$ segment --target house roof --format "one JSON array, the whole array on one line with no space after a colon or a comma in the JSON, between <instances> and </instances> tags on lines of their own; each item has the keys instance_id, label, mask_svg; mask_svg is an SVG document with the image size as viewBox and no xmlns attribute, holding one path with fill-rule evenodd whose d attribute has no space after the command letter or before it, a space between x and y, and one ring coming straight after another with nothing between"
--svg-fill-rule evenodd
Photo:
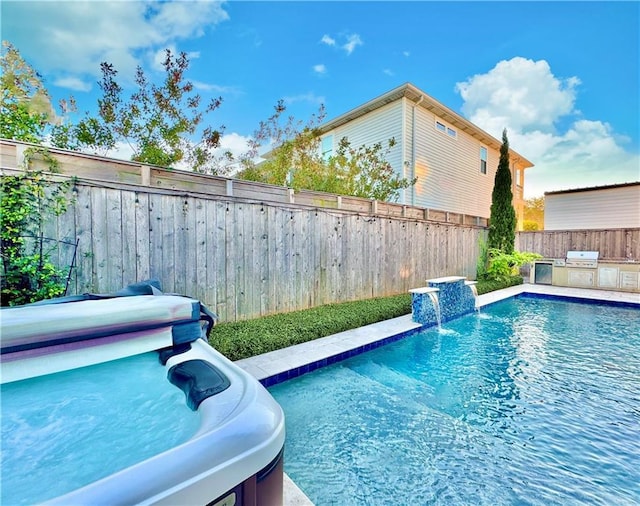
<instances>
[{"instance_id":1,"label":"house roof","mask_svg":"<svg viewBox=\"0 0 640 506\"><path fill-rule=\"evenodd\" d=\"M598 186L578 188L545 192L544 195L552 195L583 192L594 191L633 186L640 186L640 181L636 182L630 182Z\"/></svg>"},{"instance_id":2,"label":"house roof","mask_svg":"<svg viewBox=\"0 0 640 506\"><path fill-rule=\"evenodd\" d=\"M323 124L319 128L322 133L330 131L392 102L405 98L415 103L421 107L431 112L490 147L499 150L503 143L489 134L410 83L406 83ZM533 167L533 163L515 151L510 149L510 158L519 160L525 168Z\"/></svg>"}]
</instances>

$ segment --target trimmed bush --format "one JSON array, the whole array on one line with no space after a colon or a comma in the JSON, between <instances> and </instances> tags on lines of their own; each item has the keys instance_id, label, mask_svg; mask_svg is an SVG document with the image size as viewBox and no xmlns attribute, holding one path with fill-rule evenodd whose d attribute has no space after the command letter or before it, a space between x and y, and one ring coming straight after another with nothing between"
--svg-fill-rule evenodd
<instances>
[{"instance_id":1,"label":"trimmed bush","mask_svg":"<svg viewBox=\"0 0 640 506\"><path fill-rule=\"evenodd\" d=\"M237 360L272 351L359 327L411 313L411 295L407 294L320 306L311 309L273 315L244 321L218 324L214 327L209 341L212 346L231 360ZM519 275L500 280L479 280L476 286L479 294L485 293L515 285L522 284L522 279Z\"/></svg>"},{"instance_id":2,"label":"trimmed bush","mask_svg":"<svg viewBox=\"0 0 640 506\"><path fill-rule=\"evenodd\" d=\"M237 360L279 349L366 325L411 313L411 294L400 294L402 295L320 306L311 309L272 315L255 319L237 322L223 323L215 326L209 341L212 346L231 360Z\"/></svg>"}]
</instances>

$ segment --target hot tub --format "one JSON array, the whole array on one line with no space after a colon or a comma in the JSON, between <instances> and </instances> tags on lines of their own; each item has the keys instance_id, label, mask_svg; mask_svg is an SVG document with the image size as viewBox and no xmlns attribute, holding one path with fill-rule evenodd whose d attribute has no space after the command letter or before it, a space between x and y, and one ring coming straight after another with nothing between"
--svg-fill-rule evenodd
<instances>
[{"instance_id":1,"label":"hot tub","mask_svg":"<svg viewBox=\"0 0 640 506\"><path fill-rule=\"evenodd\" d=\"M151 504L274 505L282 503L282 456L284 441L284 417L281 408L258 382L208 345L204 339L207 319L198 300L172 295L139 295L9 308L1 310L2 443L1 504Z\"/></svg>"}]
</instances>

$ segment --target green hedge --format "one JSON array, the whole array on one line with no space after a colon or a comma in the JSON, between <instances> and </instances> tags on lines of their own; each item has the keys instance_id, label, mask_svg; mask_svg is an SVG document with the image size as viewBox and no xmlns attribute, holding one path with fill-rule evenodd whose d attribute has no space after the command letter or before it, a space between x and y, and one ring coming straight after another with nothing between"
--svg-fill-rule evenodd
<instances>
[{"instance_id":1,"label":"green hedge","mask_svg":"<svg viewBox=\"0 0 640 506\"><path fill-rule=\"evenodd\" d=\"M479 296L480 295L493 291L513 286L519 285L523 283L522 277L518 275L519 276L512 276L506 279L500 280L478 280L476 287Z\"/></svg>"},{"instance_id":2,"label":"green hedge","mask_svg":"<svg viewBox=\"0 0 640 506\"><path fill-rule=\"evenodd\" d=\"M366 325L411 313L411 297L409 293L394 296L320 306L311 309L273 315L239 322L223 323L215 326L209 340L212 346L231 360L237 360L272 351ZM505 282L487 281L478 281L477 288L479 294L522 283L522 278L515 277Z\"/></svg>"}]
</instances>

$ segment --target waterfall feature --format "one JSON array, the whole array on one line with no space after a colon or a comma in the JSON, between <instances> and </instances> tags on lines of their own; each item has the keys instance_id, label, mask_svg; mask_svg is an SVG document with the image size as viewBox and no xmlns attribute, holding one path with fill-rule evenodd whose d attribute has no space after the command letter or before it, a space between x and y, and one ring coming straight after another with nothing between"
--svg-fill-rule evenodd
<instances>
[{"instance_id":1,"label":"waterfall feature","mask_svg":"<svg viewBox=\"0 0 640 506\"><path fill-rule=\"evenodd\" d=\"M427 280L427 287L409 290L412 295L412 318L414 322L427 326L436 324L440 325L444 322L465 314L474 312L476 306L477 292L474 282L468 282L464 276L450 276Z\"/></svg>"},{"instance_id":2,"label":"waterfall feature","mask_svg":"<svg viewBox=\"0 0 640 506\"><path fill-rule=\"evenodd\" d=\"M434 291L429 291L431 292L427 292L427 294L431 300L435 311L436 320L438 327L438 329L441 329L442 322L441 319L441 312L439 302L438 294Z\"/></svg>"},{"instance_id":3,"label":"waterfall feature","mask_svg":"<svg viewBox=\"0 0 640 506\"><path fill-rule=\"evenodd\" d=\"M473 294L474 300L474 307L476 311L477 311L481 310L478 304L478 293L476 283L478 282L474 281L465 281L465 285L470 289L472 294Z\"/></svg>"},{"instance_id":4,"label":"waterfall feature","mask_svg":"<svg viewBox=\"0 0 640 506\"><path fill-rule=\"evenodd\" d=\"M437 324L440 328L441 322L441 311L438 294L439 289L428 287L413 289L408 291L412 294L412 317L413 321L426 326L431 326Z\"/></svg>"}]
</instances>

